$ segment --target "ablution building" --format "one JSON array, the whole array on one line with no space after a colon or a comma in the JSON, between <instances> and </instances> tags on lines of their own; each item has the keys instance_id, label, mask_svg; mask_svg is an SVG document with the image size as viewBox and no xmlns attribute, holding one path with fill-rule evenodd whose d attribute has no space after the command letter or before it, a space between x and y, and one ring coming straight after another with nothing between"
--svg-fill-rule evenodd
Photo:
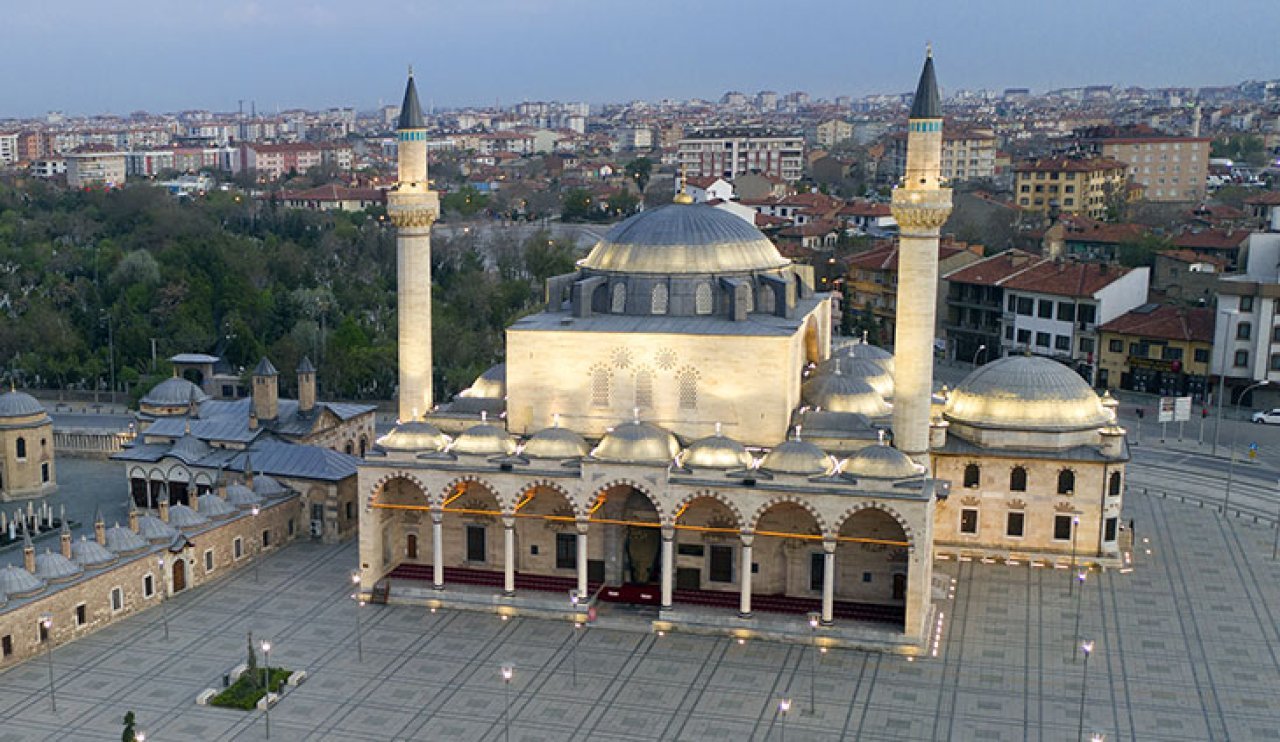
<instances>
[{"instance_id":1,"label":"ablution building","mask_svg":"<svg viewBox=\"0 0 1280 742\"><path fill-rule=\"evenodd\" d=\"M375 600L513 613L572 615L609 602L649 605L655 629L809 638L808 615L832 644L872 645L916 651L932 632L933 561L945 555L1110 563L1119 557L1116 535L1127 450L1111 404L1067 367L1044 358L1006 357L985 364L955 389L934 393L932 374L939 232L952 204L940 174L943 115L930 53L910 111L907 174L894 192L892 209L901 229L897 327L893 355L871 345L832 340L831 295L816 291L810 268L787 260L750 222L683 196L618 224L570 274L548 280L546 310L519 320L507 329L505 361L448 404L435 406L431 392L430 233L439 202L428 187L425 126L411 75L399 121L399 180L387 207L399 232L400 424L377 442L359 468L360 593Z\"/></svg>"}]
</instances>

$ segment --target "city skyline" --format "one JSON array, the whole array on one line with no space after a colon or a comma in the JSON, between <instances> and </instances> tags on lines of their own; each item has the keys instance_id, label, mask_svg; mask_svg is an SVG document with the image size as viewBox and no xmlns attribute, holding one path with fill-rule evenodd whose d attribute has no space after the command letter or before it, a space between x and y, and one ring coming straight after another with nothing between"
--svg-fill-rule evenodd
<instances>
[{"instance_id":1,"label":"city skyline","mask_svg":"<svg viewBox=\"0 0 1280 742\"><path fill-rule=\"evenodd\" d=\"M0 84L6 91L0 117L33 117L55 109L73 115L195 109L235 111L240 101L259 110L353 106L362 109L396 102L405 65L414 64L426 107L506 105L524 100L584 100L592 103L691 98L716 99L727 90L804 90L817 98L910 92L913 81L908 71L928 40L947 61L943 91L1028 87L1037 92L1095 84L1149 87L1201 87L1280 77L1280 67L1266 45L1280 27L1264 0L1232 0L1218 4L1215 18L1251 18L1250 24L1187 24L1185 20L1203 12L1203 4L1173 0L1154 18L1145 5L1088 0L1070 6L1032 7L1006 0L952 7L907 1L869 15L865 8L804 2L785 9L755 1L735 5L733 14L662 2L635 14L573 0L499 1L478 5L384 2L362 16L334 2L235 2L213 11L140 0L125 20L103 6L76 1L28 7L12 12L10 42L0 53Z\"/></svg>"}]
</instances>

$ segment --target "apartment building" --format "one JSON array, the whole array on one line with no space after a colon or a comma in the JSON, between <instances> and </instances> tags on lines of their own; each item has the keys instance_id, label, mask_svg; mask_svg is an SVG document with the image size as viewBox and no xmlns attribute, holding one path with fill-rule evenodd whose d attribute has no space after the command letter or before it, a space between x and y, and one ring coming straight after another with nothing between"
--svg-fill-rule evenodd
<instances>
[{"instance_id":1,"label":"apartment building","mask_svg":"<svg viewBox=\"0 0 1280 742\"><path fill-rule=\"evenodd\" d=\"M1098 220L1106 219L1112 209L1122 203L1127 196L1127 166L1122 162L1109 158L1093 157L1055 156L1025 160L1015 165L1015 196L1018 207L1025 212L1048 214L1064 213L1081 215Z\"/></svg>"},{"instance_id":2,"label":"apartment building","mask_svg":"<svg viewBox=\"0 0 1280 742\"><path fill-rule=\"evenodd\" d=\"M737 127L699 130L685 135L678 143L678 161L687 176L716 176L732 180L742 175L757 172L791 181L797 180L802 176L804 161L804 140L801 134L781 132L762 127Z\"/></svg>"},{"instance_id":3,"label":"apartment building","mask_svg":"<svg viewBox=\"0 0 1280 742\"><path fill-rule=\"evenodd\" d=\"M73 188L84 188L96 186L103 186L108 188L124 186L126 178L126 161L125 154L104 145L86 145L65 156L67 184Z\"/></svg>"},{"instance_id":4,"label":"apartment building","mask_svg":"<svg viewBox=\"0 0 1280 742\"><path fill-rule=\"evenodd\" d=\"M1097 156L1127 163L1130 181L1143 187L1143 200L1157 202L1195 202L1205 198L1211 137L1171 137L1144 124L1124 127L1107 126L1082 129L1077 132L1077 138L1083 149Z\"/></svg>"},{"instance_id":5,"label":"apartment building","mask_svg":"<svg viewBox=\"0 0 1280 742\"><path fill-rule=\"evenodd\" d=\"M953 126L947 125L943 126L942 177L947 180L954 181L995 177L997 170L996 166L998 141L993 131ZM889 177L896 181L904 176L906 164L907 132L899 132L889 138L885 160L889 167Z\"/></svg>"}]
</instances>

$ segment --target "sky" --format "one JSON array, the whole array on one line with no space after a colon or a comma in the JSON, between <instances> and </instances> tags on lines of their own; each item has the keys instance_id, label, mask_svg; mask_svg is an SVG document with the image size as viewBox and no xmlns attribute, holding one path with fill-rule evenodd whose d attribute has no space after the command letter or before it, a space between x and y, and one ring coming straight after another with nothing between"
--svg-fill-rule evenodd
<instances>
[{"instance_id":1,"label":"sky","mask_svg":"<svg viewBox=\"0 0 1280 742\"><path fill-rule=\"evenodd\" d=\"M715 2L655 0L228 0L185 2L177 0L0 0L4 29L0 50L0 118L34 116L53 110L76 114L202 109L231 111L254 100L260 112L345 105L366 109L400 100L406 66L413 64L424 106L452 107L537 100L605 102L719 97L728 90L808 91L814 98L911 91L928 41L933 43L940 84L945 90L1026 87L1036 91L1092 84L1198 87L1280 77L1280 11L1275 0L881 0L723 0Z\"/></svg>"}]
</instances>

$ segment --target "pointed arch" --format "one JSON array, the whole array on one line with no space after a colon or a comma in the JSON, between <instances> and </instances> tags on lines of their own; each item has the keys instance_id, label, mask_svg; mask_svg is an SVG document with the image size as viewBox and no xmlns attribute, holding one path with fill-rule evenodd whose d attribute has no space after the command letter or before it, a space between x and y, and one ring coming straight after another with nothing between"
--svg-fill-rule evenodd
<instances>
[{"instance_id":1,"label":"pointed arch","mask_svg":"<svg viewBox=\"0 0 1280 742\"><path fill-rule=\"evenodd\" d=\"M742 530L747 527L748 521L735 501L718 491L707 489L690 493L678 499L672 506L673 518L673 524L678 524L680 515L686 507L698 500L712 500L726 507L735 518L737 522L737 529Z\"/></svg>"},{"instance_id":2,"label":"pointed arch","mask_svg":"<svg viewBox=\"0 0 1280 742\"><path fill-rule=\"evenodd\" d=\"M853 505L844 511L834 526L834 533L838 534L845 524L852 518L862 512L869 510L877 510L884 513L894 520L902 530L908 543L908 549L914 549L916 542L914 530L909 520L901 514L898 510L887 504L875 502L862 502Z\"/></svg>"},{"instance_id":3,"label":"pointed arch","mask_svg":"<svg viewBox=\"0 0 1280 742\"><path fill-rule=\"evenodd\" d=\"M782 504L792 504L798 506L810 514L814 519L818 527L819 534L826 538L830 536L830 529L826 521L818 510L805 498L794 495L779 495L768 500L759 506L753 513L748 522L748 529L754 532L758 530L757 526L762 516L775 506Z\"/></svg>"},{"instance_id":4,"label":"pointed arch","mask_svg":"<svg viewBox=\"0 0 1280 742\"><path fill-rule=\"evenodd\" d=\"M504 494L494 485L477 475L468 474L457 477L449 481L441 490L441 506L457 493L459 487L469 490L472 485L477 485L482 488L494 498L500 510L504 513L509 513L514 509L515 503L512 498ZM464 499L467 494L463 494Z\"/></svg>"},{"instance_id":5,"label":"pointed arch","mask_svg":"<svg viewBox=\"0 0 1280 742\"><path fill-rule=\"evenodd\" d=\"M436 503L432 501L430 488L414 475L403 471L397 471L386 474L373 483L369 490L369 504L395 504L434 507ZM411 489L401 486L395 486L399 481L411 485ZM415 502L414 493L415 489L422 502ZM406 502L390 502L390 500L407 500Z\"/></svg>"},{"instance_id":6,"label":"pointed arch","mask_svg":"<svg viewBox=\"0 0 1280 742\"><path fill-rule=\"evenodd\" d=\"M659 523L664 526L672 525L670 514L655 495L650 486L628 478L616 478L594 488L586 505L588 512L592 509L600 497L615 487L626 486L644 495L653 506L658 516Z\"/></svg>"}]
</instances>

